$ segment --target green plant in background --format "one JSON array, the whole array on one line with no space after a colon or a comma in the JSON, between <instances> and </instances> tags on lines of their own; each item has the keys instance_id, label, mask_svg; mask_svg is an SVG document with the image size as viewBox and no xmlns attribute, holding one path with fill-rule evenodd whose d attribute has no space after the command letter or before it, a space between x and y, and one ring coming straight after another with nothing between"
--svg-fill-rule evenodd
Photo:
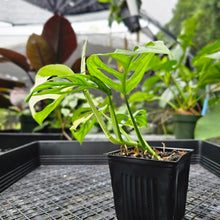
<instances>
[{"instance_id":1,"label":"green plant in background","mask_svg":"<svg viewBox=\"0 0 220 220\"><path fill-rule=\"evenodd\" d=\"M90 56L87 60L87 67L90 75L85 74L85 46L83 50L81 70L81 74L74 74L71 69L64 65L49 65L44 67L39 70L36 77L35 84L30 94L27 98L33 117L40 125L44 120L57 106L66 95L76 92L82 91L90 107L86 111L78 109L77 117L73 118L73 125L71 129L77 140L82 141L84 137L96 120L99 124L108 140L115 144L123 146L129 145L134 147L138 153L139 148L146 150L155 158L159 158L160 157L156 154L145 140L139 130L139 124L142 123L142 116L143 112L140 111L135 114L133 114L129 104L128 96L137 85L139 84L145 73L150 67L151 62L156 55L154 54L169 54L170 52L166 46L161 42L149 42L146 46L140 47L135 47L133 51L123 50L116 50L115 52L106 54L95 54ZM120 93L126 105L129 115L130 116L119 114L119 116L115 110L115 106L112 101L112 90ZM105 101L99 106L95 106L93 99L90 94L89 89L95 89L103 92L106 96ZM102 56L106 57L110 57L116 61L121 63L123 67L123 71L121 72L114 69L105 64L101 59ZM126 133L122 127L126 123L133 126L137 136L138 141L134 140ZM36 112L34 106L40 101L42 101L46 99L50 99L51 103L45 107L42 111ZM111 122L113 126L114 136L110 133L106 126L105 119ZM80 132L76 134L77 128ZM129 119L125 122L125 118Z\"/></svg>"},{"instance_id":2,"label":"green plant in background","mask_svg":"<svg viewBox=\"0 0 220 220\"><path fill-rule=\"evenodd\" d=\"M167 56L160 58L156 56L151 63L151 67L155 72L155 74L147 79L143 84L142 92L135 93L131 98L134 100L159 100L160 107L166 108L168 104L170 106L173 112L181 114L189 114L200 115L202 110L202 105L206 95L211 93L220 87L220 61L218 56L220 49L220 40L206 46L199 51L197 55L193 57L190 53L190 48L193 44L193 39L196 21L196 18L191 18L184 22L181 34L178 39L180 44L171 50L173 55L169 60ZM205 90L206 86L211 84L213 85L209 90Z\"/></svg>"},{"instance_id":3,"label":"green plant in background","mask_svg":"<svg viewBox=\"0 0 220 220\"><path fill-rule=\"evenodd\" d=\"M220 137L220 101L217 103L216 103L210 107L210 108L207 112L207 114L198 120L195 129L195 138L197 139L204 140L212 138Z\"/></svg>"},{"instance_id":4,"label":"green plant in background","mask_svg":"<svg viewBox=\"0 0 220 220\"><path fill-rule=\"evenodd\" d=\"M78 114L88 110L89 106L86 100L86 99L82 93L72 93L74 94L69 94L65 96L58 106L56 108L50 118L50 120L45 121L40 127L45 127L49 126L51 128L59 129L61 128L63 134L68 140L72 140L72 139L71 135L67 131L72 125L72 120L78 117ZM103 98L100 96L94 97L92 94L93 100L95 105L98 106L103 102ZM97 126L92 126L95 124L91 123L90 125L92 130L91 129L89 133L96 132L99 130L98 124ZM80 136L80 135L73 131L75 134L75 136ZM82 128L80 132L82 132Z\"/></svg>"},{"instance_id":5,"label":"green plant in background","mask_svg":"<svg viewBox=\"0 0 220 220\"><path fill-rule=\"evenodd\" d=\"M211 1L203 0L197 0L193 1L189 0L178 0L177 4L173 11L173 16L169 23L165 26L172 34L176 36L176 37L180 35L181 31L181 23L193 16L196 16L197 18L195 33L193 40L194 41L196 50L200 49L206 45L212 43L220 38L220 31L218 27L220 26L220 13L219 15L220 5L219 0L209 0ZM166 38L163 33L159 32L158 35L158 39L166 41Z\"/></svg>"}]
</instances>

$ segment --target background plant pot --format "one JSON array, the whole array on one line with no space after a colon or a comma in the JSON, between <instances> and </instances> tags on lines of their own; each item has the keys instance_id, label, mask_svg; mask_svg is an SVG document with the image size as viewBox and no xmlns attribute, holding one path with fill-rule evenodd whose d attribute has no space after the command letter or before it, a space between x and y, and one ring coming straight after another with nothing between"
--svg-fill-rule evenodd
<instances>
[{"instance_id":1,"label":"background plant pot","mask_svg":"<svg viewBox=\"0 0 220 220\"><path fill-rule=\"evenodd\" d=\"M174 125L174 134L177 139L194 139L194 131L197 120L202 116L198 115L188 115L174 114L172 117L172 118Z\"/></svg>"},{"instance_id":2,"label":"background plant pot","mask_svg":"<svg viewBox=\"0 0 220 220\"><path fill-rule=\"evenodd\" d=\"M31 115L21 115L19 118L21 125L21 132L33 132L34 128L38 126L37 122L35 121Z\"/></svg>"},{"instance_id":3,"label":"background plant pot","mask_svg":"<svg viewBox=\"0 0 220 220\"><path fill-rule=\"evenodd\" d=\"M188 152L176 162L172 162L153 160L149 160L133 158L127 158L123 156L115 156L111 154L108 154L113 193L116 213L118 220L132 220L136 219L141 220L181 220L184 216L187 190L188 186L188 180L190 161L192 150L187 150Z\"/></svg>"}]
</instances>

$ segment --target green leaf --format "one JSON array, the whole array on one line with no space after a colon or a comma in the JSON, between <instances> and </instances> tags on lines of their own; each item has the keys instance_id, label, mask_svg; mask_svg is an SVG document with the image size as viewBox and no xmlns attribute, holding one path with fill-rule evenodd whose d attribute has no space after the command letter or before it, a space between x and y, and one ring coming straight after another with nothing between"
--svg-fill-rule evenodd
<instances>
[{"instance_id":1,"label":"green leaf","mask_svg":"<svg viewBox=\"0 0 220 220\"><path fill-rule=\"evenodd\" d=\"M148 126L147 125L147 121L146 110L139 110L134 113L133 114L134 118L138 125L138 127ZM125 122L123 123L122 124L126 126L134 127L132 122L131 118L127 118L129 119Z\"/></svg>"},{"instance_id":2,"label":"green leaf","mask_svg":"<svg viewBox=\"0 0 220 220\"><path fill-rule=\"evenodd\" d=\"M93 117L92 120L89 121L89 120L83 123L79 130L75 131L72 128L71 131L73 135L76 139L77 140L82 144L83 141L85 137L92 128L97 120L95 119L97 118Z\"/></svg>"},{"instance_id":3,"label":"green leaf","mask_svg":"<svg viewBox=\"0 0 220 220\"><path fill-rule=\"evenodd\" d=\"M194 58L196 59L200 57L201 56L206 56L206 55L214 53L220 50L220 39L217 40L213 43L211 43L205 46L199 51L197 56Z\"/></svg>"},{"instance_id":4,"label":"green leaf","mask_svg":"<svg viewBox=\"0 0 220 220\"><path fill-rule=\"evenodd\" d=\"M194 17L192 17L188 19L183 22L181 33L178 38L179 42L180 40L181 45L184 50L188 47L193 45L193 37L195 32L196 24L196 18Z\"/></svg>"},{"instance_id":5,"label":"green leaf","mask_svg":"<svg viewBox=\"0 0 220 220\"><path fill-rule=\"evenodd\" d=\"M133 50L135 51L121 50L115 50L115 52L111 53L94 55L90 56L87 60L87 66L89 71L91 75L93 75L103 82L111 88L124 94L129 94L137 85L141 80L144 74L150 67L155 54L156 53L170 54L170 52L166 46L162 42L158 41L156 42L151 42L144 47L138 47ZM108 56L122 64L123 68L123 72L120 72L106 65L102 61L98 56ZM116 78L119 82L119 83L114 80L110 77L106 75L106 72Z\"/></svg>"},{"instance_id":6,"label":"green leaf","mask_svg":"<svg viewBox=\"0 0 220 220\"><path fill-rule=\"evenodd\" d=\"M152 76L146 79L143 84L142 87L142 91L148 93L151 91L154 86L160 79L160 77L156 75Z\"/></svg>"},{"instance_id":7,"label":"green leaf","mask_svg":"<svg viewBox=\"0 0 220 220\"><path fill-rule=\"evenodd\" d=\"M207 57L213 59L218 59L219 61L220 57L220 51L213 53L206 56Z\"/></svg>"},{"instance_id":8,"label":"green leaf","mask_svg":"<svg viewBox=\"0 0 220 220\"><path fill-rule=\"evenodd\" d=\"M131 64L130 71L134 71L134 73L127 79L126 86L126 94L129 94L139 83L142 79L145 73L149 70L148 68L150 65L152 58L153 60L154 54L142 54Z\"/></svg>"},{"instance_id":9,"label":"green leaf","mask_svg":"<svg viewBox=\"0 0 220 220\"><path fill-rule=\"evenodd\" d=\"M29 101L29 105L33 118L41 125L46 117L55 109L64 97L66 95L44 94L46 95L32 96L30 97ZM52 102L43 108L43 110L36 112L35 108L36 104L42 101L49 100L53 100Z\"/></svg>"},{"instance_id":10,"label":"green leaf","mask_svg":"<svg viewBox=\"0 0 220 220\"><path fill-rule=\"evenodd\" d=\"M216 62L209 66L209 68L204 71L201 75L199 79L199 83L202 85L204 85L220 82L220 62Z\"/></svg>"},{"instance_id":11,"label":"green leaf","mask_svg":"<svg viewBox=\"0 0 220 220\"><path fill-rule=\"evenodd\" d=\"M149 100L155 95L143 92L138 91L134 93L129 97L129 100L128 98L129 103L132 102L139 102Z\"/></svg>"},{"instance_id":12,"label":"green leaf","mask_svg":"<svg viewBox=\"0 0 220 220\"><path fill-rule=\"evenodd\" d=\"M115 89L117 91L122 92L122 88L121 88L120 84L117 83L110 78L105 75L101 70L106 71L114 75L119 77L119 74L123 75L122 74L113 69L109 67L101 61L101 59L96 55L91 55L87 60L87 66L90 74L96 77L101 81L107 85L111 88Z\"/></svg>"},{"instance_id":13,"label":"green leaf","mask_svg":"<svg viewBox=\"0 0 220 220\"><path fill-rule=\"evenodd\" d=\"M116 48L115 53L120 54L122 54L132 56L144 53L148 53L161 54L171 54L170 50L166 47L162 41L153 41L155 42L150 42L148 43L144 46L137 47L132 51L117 49Z\"/></svg>"},{"instance_id":14,"label":"green leaf","mask_svg":"<svg viewBox=\"0 0 220 220\"><path fill-rule=\"evenodd\" d=\"M213 43L209 44L201 49L198 53L198 55L193 58L192 63L192 64L198 68L199 66L200 68L202 67L208 62L212 62L213 60L210 61L210 59L219 59L220 44L220 40L218 40Z\"/></svg>"},{"instance_id":15,"label":"green leaf","mask_svg":"<svg viewBox=\"0 0 220 220\"><path fill-rule=\"evenodd\" d=\"M76 138L81 144L86 135L91 129L95 123L97 121L95 117L92 116L94 116L92 111L91 108L79 108L73 113L73 117L72 118L73 124L71 128L70 129L75 138Z\"/></svg>"},{"instance_id":16,"label":"green leaf","mask_svg":"<svg viewBox=\"0 0 220 220\"><path fill-rule=\"evenodd\" d=\"M37 73L36 78L37 79L41 77L45 77L60 76L64 76L69 74L73 74L73 72L68 66L60 64L51 64L46 66L45 66L40 69Z\"/></svg>"},{"instance_id":17,"label":"green leaf","mask_svg":"<svg viewBox=\"0 0 220 220\"><path fill-rule=\"evenodd\" d=\"M195 139L199 139L203 140L216 137L220 137L220 104L217 104L213 106L207 114L199 119L196 124L195 131Z\"/></svg>"},{"instance_id":18,"label":"green leaf","mask_svg":"<svg viewBox=\"0 0 220 220\"><path fill-rule=\"evenodd\" d=\"M84 107L82 108L76 109L73 114L72 119L73 124L71 128L71 129L76 130L79 126L80 125L82 124L91 118L93 115L92 111L90 107L86 108Z\"/></svg>"}]
</instances>

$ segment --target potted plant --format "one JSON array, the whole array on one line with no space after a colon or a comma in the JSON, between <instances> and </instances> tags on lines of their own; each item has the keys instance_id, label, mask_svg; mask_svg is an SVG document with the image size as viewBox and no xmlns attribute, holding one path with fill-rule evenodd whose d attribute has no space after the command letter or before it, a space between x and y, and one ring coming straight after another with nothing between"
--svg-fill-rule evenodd
<instances>
[{"instance_id":1,"label":"potted plant","mask_svg":"<svg viewBox=\"0 0 220 220\"><path fill-rule=\"evenodd\" d=\"M171 50L173 55L170 59L166 56L161 57L155 57L151 63L151 67L154 72L152 76L148 77L143 84L142 92L138 92L131 97L132 100L146 100L150 101L159 100L159 106L169 111L172 115L174 123L174 131L175 137L179 139L194 138L194 130L197 120L205 113L207 106L207 96L212 94L216 89L220 87L219 80L220 82L220 64L219 60L220 40L217 41L206 46L199 50L195 56L192 55L191 45L192 47L193 45L192 39L194 34L196 19L193 17L184 22L182 32L178 39L179 44Z\"/></svg>"},{"instance_id":2,"label":"potted plant","mask_svg":"<svg viewBox=\"0 0 220 220\"><path fill-rule=\"evenodd\" d=\"M133 114L128 101L128 96L132 91L140 82L144 74L149 68L151 62L157 54L170 54L170 52L163 42L150 42L145 46L135 47L133 51L123 50L116 50L115 52L106 54L92 54L85 63L86 43L82 53L81 74L75 74L71 69L64 65L48 65L40 69L37 74L34 86L26 100L29 104L33 117L39 124L43 123L44 119L52 112L63 98L68 94L81 91L84 95L90 107L85 109L78 109L75 115L71 129L76 139L82 142L86 134L97 120L108 140L121 148L116 152L112 152L108 154L110 171L111 175L116 213L118 219L161 219L168 220L172 219L181 220L184 216L190 161L190 157L192 150L168 149L164 146L160 148L155 149L149 145L140 132L139 127L145 117L144 110ZM127 107L129 115L121 114L117 114L112 99L113 91L119 92ZM107 97L102 104L98 106L94 104L93 99L90 94L90 89L95 89L104 93ZM118 62L123 66L123 71L120 67L121 72L112 68L104 63L105 58L110 58ZM51 101L42 111L36 112L35 105L45 99L50 99ZM125 131L124 126L132 126L136 133L138 140L131 138ZM106 126L105 120L112 122L114 134L110 133ZM89 74L86 74L86 62Z\"/></svg>"}]
</instances>

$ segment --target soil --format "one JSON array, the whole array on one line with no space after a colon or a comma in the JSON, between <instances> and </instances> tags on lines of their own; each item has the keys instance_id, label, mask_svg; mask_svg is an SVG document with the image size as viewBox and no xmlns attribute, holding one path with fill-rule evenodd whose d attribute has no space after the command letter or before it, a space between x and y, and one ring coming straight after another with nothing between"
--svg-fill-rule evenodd
<instances>
[{"instance_id":1,"label":"soil","mask_svg":"<svg viewBox=\"0 0 220 220\"><path fill-rule=\"evenodd\" d=\"M153 149L157 155L161 157L160 161L161 160L168 161L176 161L182 157L186 152L187 151L181 151L176 149L170 150L166 150L165 145L164 145L162 150L157 150L159 149L153 148ZM142 151L144 150L139 149L139 151L135 150L135 148L129 148L129 149L125 147L126 148L121 148L121 152L118 153L118 155L128 156L145 159L150 159L157 160L157 159L151 156L147 151Z\"/></svg>"}]
</instances>

